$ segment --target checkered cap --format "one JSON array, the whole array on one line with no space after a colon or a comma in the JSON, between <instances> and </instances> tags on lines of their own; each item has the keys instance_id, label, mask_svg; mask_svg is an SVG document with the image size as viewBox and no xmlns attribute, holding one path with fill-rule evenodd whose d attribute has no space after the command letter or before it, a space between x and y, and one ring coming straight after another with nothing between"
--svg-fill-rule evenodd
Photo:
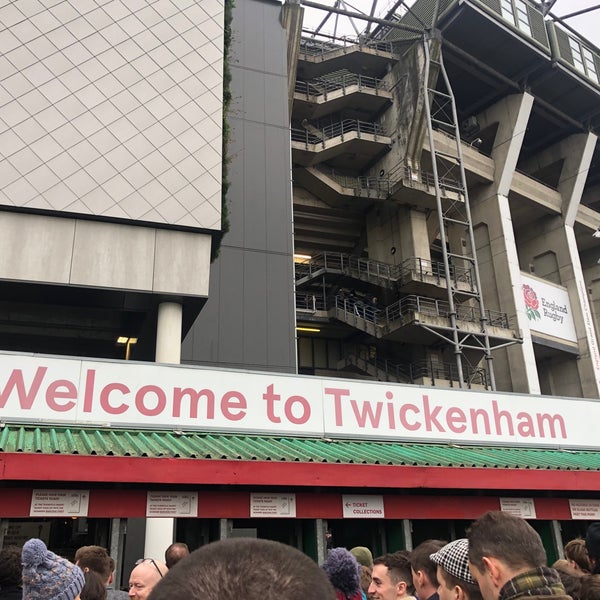
<instances>
[{"instance_id":1,"label":"checkered cap","mask_svg":"<svg viewBox=\"0 0 600 600\"><path fill-rule=\"evenodd\" d=\"M451 542L446 545L437 552L430 555L430 559L449 573L458 579L467 583L476 584L476 582L470 574L468 563L468 541L465 537Z\"/></svg>"}]
</instances>

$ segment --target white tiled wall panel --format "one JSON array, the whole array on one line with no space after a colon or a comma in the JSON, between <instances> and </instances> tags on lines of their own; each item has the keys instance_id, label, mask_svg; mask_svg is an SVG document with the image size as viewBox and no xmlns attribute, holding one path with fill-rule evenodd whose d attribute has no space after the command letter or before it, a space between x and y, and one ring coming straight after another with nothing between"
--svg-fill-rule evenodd
<instances>
[{"instance_id":1,"label":"white tiled wall panel","mask_svg":"<svg viewBox=\"0 0 600 600\"><path fill-rule=\"evenodd\" d=\"M221 199L223 44L223 0L0 0L0 205L103 216L209 229L220 229Z\"/></svg>"}]
</instances>

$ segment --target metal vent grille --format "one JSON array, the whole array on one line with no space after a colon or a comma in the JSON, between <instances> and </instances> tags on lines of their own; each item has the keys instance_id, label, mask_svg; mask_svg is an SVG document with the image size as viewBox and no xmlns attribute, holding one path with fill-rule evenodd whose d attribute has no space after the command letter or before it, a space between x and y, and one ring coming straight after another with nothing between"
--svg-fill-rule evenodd
<instances>
[{"instance_id":1,"label":"metal vent grille","mask_svg":"<svg viewBox=\"0 0 600 600\"><path fill-rule=\"evenodd\" d=\"M533 38L547 49L549 48L549 42L545 22L541 12L530 4L528 7L528 14Z\"/></svg>"}]
</instances>

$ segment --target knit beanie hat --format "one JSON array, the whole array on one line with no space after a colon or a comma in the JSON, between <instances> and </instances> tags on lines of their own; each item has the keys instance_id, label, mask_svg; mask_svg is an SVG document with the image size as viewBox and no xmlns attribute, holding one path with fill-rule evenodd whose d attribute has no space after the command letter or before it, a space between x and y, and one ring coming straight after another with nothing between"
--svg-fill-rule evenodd
<instances>
[{"instance_id":1,"label":"knit beanie hat","mask_svg":"<svg viewBox=\"0 0 600 600\"><path fill-rule=\"evenodd\" d=\"M589 525L587 530L585 543L588 554L591 558L596 560L600 558L600 522L594 522Z\"/></svg>"},{"instance_id":2,"label":"knit beanie hat","mask_svg":"<svg viewBox=\"0 0 600 600\"><path fill-rule=\"evenodd\" d=\"M340 547L329 550L327 557L323 564L321 565L335 589L341 591L343 595L349 598L356 594L360 589L360 582L361 568L353 554L345 548Z\"/></svg>"},{"instance_id":3,"label":"knit beanie hat","mask_svg":"<svg viewBox=\"0 0 600 600\"><path fill-rule=\"evenodd\" d=\"M48 550L44 542L39 539L33 538L25 543L22 550L23 576L23 600L74 600L80 594L85 582L82 570L77 566Z\"/></svg>"},{"instance_id":4,"label":"knit beanie hat","mask_svg":"<svg viewBox=\"0 0 600 600\"><path fill-rule=\"evenodd\" d=\"M367 547L361 546L357 546L350 549L350 551L355 557L359 564L367 567L372 568L373 566L373 557L371 551Z\"/></svg>"}]
</instances>

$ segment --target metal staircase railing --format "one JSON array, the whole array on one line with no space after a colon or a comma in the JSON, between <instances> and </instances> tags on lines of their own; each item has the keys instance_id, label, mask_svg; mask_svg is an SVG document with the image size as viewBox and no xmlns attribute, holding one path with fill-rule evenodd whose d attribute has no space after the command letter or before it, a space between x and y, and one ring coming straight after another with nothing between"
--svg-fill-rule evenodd
<instances>
[{"instance_id":1,"label":"metal staircase railing","mask_svg":"<svg viewBox=\"0 0 600 600\"><path fill-rule=\"evenodd\" d=\"M316 96L324 96L325 100L330 93L340 90L345 92L351 88L366 89L377 91L387 91L389 88L388 84L383 80L349 72L340 74L334 78L330 77L321 77L307 81L297 80L295 84L295 92L304 95L308 98Z\"/></svg>"},{"instance_id":2,"label":"metal staircase railing","mask_svg":"<svg viewBox=\"0 0 600 600\"><path fill-rule=\"evenodd\" d=\"M291 128L291 138L292 142L298 142L306 144L306 146L319 144L323 143L327 140L339 137L343 138L345 134L356 133L359 137L363 134L378 136L387 136L386 132L380 124L366 121L351 119L347 119L337 123L333 124L319 130L317 134L307 129Z\"/></svg>"}]
</instances>

